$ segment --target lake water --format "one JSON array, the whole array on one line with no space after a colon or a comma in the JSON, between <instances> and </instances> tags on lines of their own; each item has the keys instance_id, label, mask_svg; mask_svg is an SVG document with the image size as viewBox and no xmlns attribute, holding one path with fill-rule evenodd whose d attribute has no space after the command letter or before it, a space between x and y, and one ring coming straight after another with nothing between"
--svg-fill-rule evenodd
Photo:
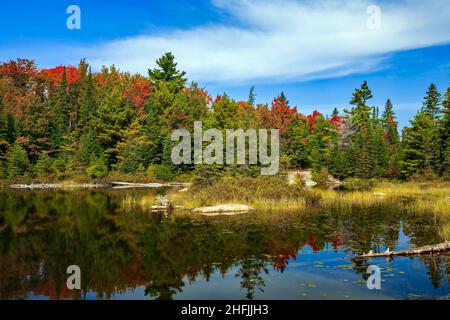
<instances>
[{"instance_id":1,"label":"lake water","mask_svg":"<svg viewBox=\"0 0 450 320\"><path fill-rule=\"evenodd\" d=\"M225 217L205 217L187 213L169 215L149 212L138 206L130 205L130 199L153 194L154 190L38 191L0 190L0 299L401 299L438 298L449 294L450 256L427 256L389 260L382 258L363 260L354 259L355 255L371 250L384 251L387 247L394 250L443 242L438 233L442 223L432 215L411 215L397 209L395 203L366 208L312 210L306 213L257 212ZM81 270L82 291L69 291L66 286L66 268L71 265L78 265ZM381 269L381 290L369 290L366 285L368 265L378 265Z\"/></svg>"}]
</instances>

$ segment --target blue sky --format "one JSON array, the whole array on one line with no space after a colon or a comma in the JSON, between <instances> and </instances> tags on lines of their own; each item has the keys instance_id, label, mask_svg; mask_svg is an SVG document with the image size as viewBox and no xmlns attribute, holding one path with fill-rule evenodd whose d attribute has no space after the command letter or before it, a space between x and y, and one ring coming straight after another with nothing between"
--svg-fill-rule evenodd
<instances>
[{"instance_id":1,"label":"blue sky","mask_svg":"<svg viewBox=\"0 0 450 320\"><path fill-rule=\"evenodd\" d=\"M245 99L251 85L255 84L258 102L268 102L282 90L301 112L308 113L316 109L328 114L335 105L340 109L347 107L352 91L367 79L374 94L373 104L382 107L388 96L393 101L401 126L405 126L420 106L427 86L433 81L443 93L450 85L450 8L446 0L401 0L394 3L388 1L300 0L193 0L149 1L29 0L26 5L17 1L3 1L0 10L0 61L22 57L35 59L41 68L64 64L75 64L85 56L96 70L103 65L115 64L123 70L143 73L154 65L155 59L168 50L174 52L181 68L188 71L189 78L198 82L214 94L225 91L238 99ZM72 3L81 8L81 30L68 30L66 26L67 8ZM367 28L367 20L376 17L366 9L375 4L380 8L380 28L373 29Z\"/></svg>"}]
</instances>

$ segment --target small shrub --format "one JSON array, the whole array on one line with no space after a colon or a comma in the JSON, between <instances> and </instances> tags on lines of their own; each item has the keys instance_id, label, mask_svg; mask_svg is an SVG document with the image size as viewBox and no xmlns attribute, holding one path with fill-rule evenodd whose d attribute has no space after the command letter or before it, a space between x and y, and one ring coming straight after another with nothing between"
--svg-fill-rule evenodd
<instances>
[{"instance_id":1,"label":"small shrub","mask_svg":"<svg viewBox=\"0 0 450 320\"><path fill-rule=\"evenodd\" d=\"M158 180L167 181L171 181L176 175L176 174L172 167L162 164L160 164L155 166L155 175Z\"/></svg>"},{"instance_id":2,"label":"small shrub","mask_svg":"<svg viewBox=\"0 0 450 320\"><path fill-rule=\"evenodd\" d=\"M154 179L156 179L156 166L154 165L150 165L147 170L146 173L147 174L149 178Z\"/></svg>"},{"instance_id":3,"label":"small shrub","mask_svg":"<svg viewBox=\"0 0 450 320\"><path fill-rule=\"evenodd\" d=\"M51 174L53 174L53 162L52 158L47 155L44 155L39 158L34 167L34 171L37 176L40 177Z\"/></svg>"},{"instance_id":4,"label":"small shrub","mask_svg":"<svg viewBox=\"0 0 450 320\"><path fill-rule=\"evenodd\" d=\"M318 193L314 191L304 190L303 195L305 199L305 203L308 205L312 206L316 206L320 204L320 200L322 199L322 196Z\"/></svg>"},{"instance_id":5,"label":"small shrub","mask_svg":"<svg viewBox=\"0 0 450 320\"><path fill-rule=\"evenodd\" d=\"M329 172L327 168L325 167L323 167L319 172L315 171L313 171L312 176L312 180L320 184L324 184L328 182L329 182Z\"/></svg>"},{"instance_id":6,"label":"small shrub","mask_svg":"<svg viewBox=\"0 0 450 320\"><path fill-rule=\"evenodd\" d=\"M12 178L16 178L24 175L29 168L30 164L27 153L20 145L16 144L8 151L7 160L7 167L6 165L8 175Z\"/></svg>"},{"instance_id":7,"label":"small shrub","mask_svg":"<svg viewBox=\"0 0 450 320\"><path fill-rule=\"evenodd\" d=\"M104 159L100 158L99 158L93 162L91 166L89 166L86 170L86 172L90 177L95 178L101 178L99 179L106 177L108 173L108 168L106 164Z\"/></svg>"}]
</instances>

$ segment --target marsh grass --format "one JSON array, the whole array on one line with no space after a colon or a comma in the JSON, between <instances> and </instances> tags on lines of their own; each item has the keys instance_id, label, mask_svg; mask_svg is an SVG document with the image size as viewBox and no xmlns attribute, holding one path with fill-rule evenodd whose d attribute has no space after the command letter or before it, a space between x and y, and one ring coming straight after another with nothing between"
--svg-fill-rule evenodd
<instances>
[{"instance_id":1,"label":"marsh grass","mask_svg":"<svg viewBox=\"0 0 450 320\"><path fill-rule=\"evenodd\" d=\"M355 206L368 207L378 205L393 206L413 214L433 214L450 219L450 182L381 182L369 188L365 187L361 189L353 186L347 191L342 191L331 189L306 189L299 184L291 186L281 179L273 178L224 178L209 187L193 187L187 192L172 191L169 196L174 203L189 208L227 203L238 203L247 204L264 211L274 210L281 211L304 211L316 207L328 208L333 207L350 207Z\"/></svg>"},{"instance_id":2,"label":"marsh grass","mask_svg":"<svg viewBox=\"0 0 450 320\"><path fill-rule=\"evenodd\" d=\"M131 211L135 208L147 209L151 209L152 206L157 204L157 200L154 194L148 195L140 195L140 196L133 194L127 194L122 198L121 205L121 209L126 212Z\"/></svg>"},{"instance_id":3,"label":"marsh grass","mask_svg":"<svg viewBox=\"0 0 450 320\"><path fill-rule=\"evenodd\" d=\"M450 222L449 222L443 226L440 231L440 237L447 240L450 240Z\"/></svg>"},{"instance_id":4,"label":"marsh grass","mask_svg":"<svg viewBox=\"0 0 450 320\"><path fill-rule=\"evenodd\" d=\"M180 189L170 189L167 197L177 206L181 206L189 210L197 207L231 203L247 204L257 209L256 214L274 216L273 212L277 212L277 216L283 212L292 212L312 214L318 210L329 209L350 209L355 206L369 209L378 206L389 207L413 215L434 215L444 226L440 232L442 238L450 239L450 182L381 182L368 189L366 185L361 189L353 185L348 191L318 188L306 189L300 184L290 185L281 179L272 177L264 178L222 178L211 186L192 186L187 192L180 192ZM146 194L142 195L128 195L124 197L122 205L124 209L137 207L148 209L153 205L157 204L156 194ZM178 211L179 215L190 211Z\"/></svg>"},{"instance_id":5,"label":"marsh grass","mask_svg":"<svg viewBox=\"0 0 450 320\"><path fill-rule=\"evenodd\" d=\"M285 182L277 178L269 177L264 178L225 178L221 179L211 186L206 187L198 186L193 186L187 193L172 192L169 197L173 201L187 208L192 208L196 207L228 203L240 203L250 205L260 210L294 210L305 209L309 206L319 205L320 195L313 191L307 190L300 185L289 185Z\"/></svg>"}]
</instances>

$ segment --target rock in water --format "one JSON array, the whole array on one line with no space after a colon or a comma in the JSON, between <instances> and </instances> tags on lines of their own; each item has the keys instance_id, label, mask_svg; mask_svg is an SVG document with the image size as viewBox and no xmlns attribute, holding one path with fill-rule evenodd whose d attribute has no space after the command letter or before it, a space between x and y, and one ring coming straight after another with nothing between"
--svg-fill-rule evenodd
<instances>
[{"instance_id":1,"label":"rock in water","mask_svg":"<svg viewBox=\"0 0 450 320\"><path fill-rule=\"evenodd\" d=\"M193 210L194 212L204 214L211 215L209 214L215 215L222 214L226 215L227 214L232 214L246 212L255 210L255 209L247 205L239 204L223 204L219 205L206 207L200 207Z\"/></svg>"}]
</instances>

